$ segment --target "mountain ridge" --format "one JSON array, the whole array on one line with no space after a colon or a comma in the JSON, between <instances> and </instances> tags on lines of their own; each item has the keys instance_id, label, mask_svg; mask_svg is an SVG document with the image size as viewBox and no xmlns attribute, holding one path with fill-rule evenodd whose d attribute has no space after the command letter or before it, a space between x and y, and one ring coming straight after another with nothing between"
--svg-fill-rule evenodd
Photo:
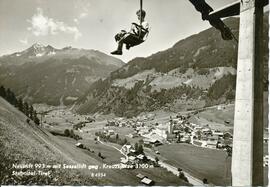
<instances>
[{"instance_id":1,"label":"mountain ridge","mask_svg":"<svg viewBox=\"0 0 270 187\"><path fill-rule=\"evenodd\" d=\"M75 59L77 58L84 57L84 56L89 59L96 57L101 58L110 58L110 61L104 61L108 65L112 65L119 66L119 67L125 64L123 61L112 56L108 56L108 55L100 51L92 49L84 49L74 48L70 46L64 47L61 49L54 48L53 46L49 45L46 46L42 44L38 43L34 43L33 45L26 49L20 52L17 52L10 54L0 56L0 64L2 64L9 60L10 60L12 61L8 63L15 63L12 60L7 58L21 59L23 62L16 64L16 63L12 65L21 65L25 63L34 61L41 62L48 60L50 58L62 59L69 58ZM43 58L46 57L45 59Z\"/></svg>"},{"instance_id":2,"label":"mountain ridge","mask_svg":"<svg viewBox=\"0 0 270 187\"><path fill-rule=\"evenodd\" d=\"M96 50L89 50L67 47L60 49L56 49L48 44L47 46L36 43L30 47L23 51L0 57L0 84L10 88L19 96L32 103L44 103L52 105L67 104L72 104L86 91L93 82L99 79L103 79L109 75L113 71L124 65L124 62L116 58Z\"/></svg>"}]
</instances>

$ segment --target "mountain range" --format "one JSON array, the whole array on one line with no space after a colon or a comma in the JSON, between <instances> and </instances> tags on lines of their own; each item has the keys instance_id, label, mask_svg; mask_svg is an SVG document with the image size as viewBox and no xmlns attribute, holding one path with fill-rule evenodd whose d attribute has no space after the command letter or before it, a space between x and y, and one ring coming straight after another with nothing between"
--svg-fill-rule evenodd
<instances>
[{"instance_id":1,"label":"mountain range","mask_svg":"<svg viewBox=\"0 0 270 187\"><path fill-rule=\"evenodd\" d=\"M143 112L163 109L175 111L190 110L222 103L234 102L237 59L237 41L223 41L219 32L212 27L199 33L177 42L171 48L156 53L148 57L137 57L126 64L118 59L95 50L89 50L67 47L60 49L36 43L29 48L23 51L0 57L0 84L12 89L18 96L32 103L46 103L51 105L72 104L77 103L77 113L113 113L119 116L133 116ZM268 77L268 16L265 16L263 40L264 46L264 55L263 62L265 66L265 73L264 77ZM239 18L232 17L225 20L226 25L231 29L237 39L238 38Z\"/></svg>"},{"instance_id":2,"label":"mountain range","mask_svg":"<svg viewBox=\"0 0 270 187\"><path fill-rule=\"evenodd\" d=\"M94 50L89 50L66 47L62 49L57 49L49 45L45 46L36 42L34 45L23 51L0 57L0 84L12 89L18 96L33 103L46 103L51 105L68 104L74 103L81 96L82 96L92 83L100 79L104 79L106 77L113 71L124 65L124 62L116 58L107 55L101 52Z\"/></svg>"},{"instance_id":3,"label":"mountain range","mask_svg":"<svg viewBox=\"0 0 270 187\"><path fill-rule=\"evenodd\" d=\"M119 116L133 116L143 112L164 109L176 112L178 111L189 110L222 103L234 102L237 60L237 47L238 45L236 41L224 41L217 30L210 28L178 42L170 48L152 55L146 58L135 58L120 68L112 72L108 78L94 83L84 96L79 99L80 106L77 112L84 113L93 113L97 112L106 113L113 113ZM265 16L265 26L263 39L265 48L264 51L265 77L267 77L268 63L268 16ZM238 39L239 18L227 18L225 23L232 31Z\"/></svg>"}]
</instances>

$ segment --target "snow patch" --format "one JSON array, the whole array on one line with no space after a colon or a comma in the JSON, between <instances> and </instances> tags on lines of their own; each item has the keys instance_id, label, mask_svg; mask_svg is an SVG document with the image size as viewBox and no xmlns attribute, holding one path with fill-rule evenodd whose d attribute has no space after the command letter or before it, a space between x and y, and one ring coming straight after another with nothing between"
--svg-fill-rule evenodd
<instances>
[{"instance_id":1,"label":"snow patch","mask_svg":"<svg viewBox=\"0 0 270 187\"><path fill-rule=\"evenodd\" d=\"M48 53L48 56L51 56L56 54L56 52L54 51L52 51Z\"/></svg>"},{"instance_id":2,"label":"snow patch","mask_svg":"<svg viewBox=\"0 0 270 187\"><path fill-rule=\"evenodd\" d=\"M100 77L91 76L87 76L84 78L87 83L92 83L98 80Z\"/></svg>"},{"instance_id":3,"label":"snow patch","mask_svg":"<svg viewBox=\"0 0 270 187\"><path fill-rule=\"evenodd\" d=\"M183 84L189 85L193 80L194 79L190 79L188 80L182 83L185 83Z\"/></svg>"},{"instance_id":4,"label":"snow patch","mask_svg":"<svg viewBox=\"0 0 270 187\"><path fill-rule=\"evenodd\" d=\"M206 49L211 46L208 45L207 46L203 46L199 48L196 52L193 57L197 57L200 53L201 51Z\"/></svg>"},{"instance_id":5,"label":"snow patch","mask_svg":"<svg viewBox=\"0 0 270 187\"><path fill-rule=\"evenodd\" d=\"M72 85L74 85L76 81L76 77L75 76L72 82Z\"/></svg>"},{"instance_id":6,"label":"snow patch","mask_svg":"<svg viewBox=\"0 0 270 187\"><path fill-rule=\"evenodd\" d=\"M67 100L75 101L79 98L77 97L75 97L69 96L64 99Z\"/></svg>"},{"instance_id":7,"label":"snow patch","mask_svg":"<svg viewBox=\"0 0 270 187\"><path fill-rule=\"evenodd\" d=\"M186 57L184 56L180 56L179 59L182 60Z\"/></svg>"},{"instance_id":8,"label":"snow patch","mask_svg":"<svg viewBox=\"0 0 270 187\"><path fill-rule=\"evenodd\" d=\"M38 53L37 52L36 57L39 57L44 56L44 53Z\"/></svg>"},{"instance_id":9,"label":"snow patch","mask_svg":"<svg viewBox=\"0 0 270 187\"><path fill-rule=\"evenodd\" d=\"M33 45L34 49L39 49L44 50L44 46L45 47L43 44L39 43L36 43Z\"/></svg>"}]
</instances>

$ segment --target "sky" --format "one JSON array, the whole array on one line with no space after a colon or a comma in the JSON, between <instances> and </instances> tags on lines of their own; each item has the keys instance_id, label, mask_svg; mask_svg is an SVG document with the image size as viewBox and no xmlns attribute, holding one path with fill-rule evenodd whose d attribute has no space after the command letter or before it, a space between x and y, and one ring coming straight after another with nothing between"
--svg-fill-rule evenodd
<instances>
[{"instance_id":1,"label":"sky","mask_svg":"<svg viewBox=\"0 0 270 187\"><path fill-rule=\"evenodd\" d=\"M123 29L128 30L132 22L137 22L136 11L140 8L139 0L0 0L0 55L5 55L24 50L35 43L40 43L44 45L50 45L56 48L63 48L67 46L71 46L76 48L93 49L98 50L110 55L110 52L117 48L117 44L114 40L114 35ZM210 27L208 21L202 21L200 15L188 0L143 0L143 8L146 12L146 20L150 26L150 32L146 41L140 45L127 50L123 49L123 56L115 56L126 62L137 57L146 57L159 51L165 50L173 46L176 42L189 36L200 32ZM215 9L222 7L225 5L237 1L235 0L205 0Z\"/></svg>"}]
</instances>

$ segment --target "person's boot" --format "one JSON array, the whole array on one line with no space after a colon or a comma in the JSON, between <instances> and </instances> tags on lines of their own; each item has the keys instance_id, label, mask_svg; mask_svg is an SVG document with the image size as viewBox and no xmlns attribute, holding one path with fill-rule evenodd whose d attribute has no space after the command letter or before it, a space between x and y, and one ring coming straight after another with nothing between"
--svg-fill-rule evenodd
<instances>
[{"instance_id":1,"label":"person's boot","mask_svg":"<svg viewBox=\"0 0 270 187\"><path fill-rule=\"evenodd\" d=\"M122 55L122 51L116 50L112 52L111 53L111 54L116 55Z\"/></svg>"},{"instance_id":2,"label":"person's boot","mask_svg":"<svg viewBox=\"0 0 270 187\"><path fill-rule=\"evenodd\" d=\"M117 50L116 50L112 52L111 53L111 54L116 55L122 55L122 51L123 43L118 43L118 47Z\"/></svg>"}]
</instances>

